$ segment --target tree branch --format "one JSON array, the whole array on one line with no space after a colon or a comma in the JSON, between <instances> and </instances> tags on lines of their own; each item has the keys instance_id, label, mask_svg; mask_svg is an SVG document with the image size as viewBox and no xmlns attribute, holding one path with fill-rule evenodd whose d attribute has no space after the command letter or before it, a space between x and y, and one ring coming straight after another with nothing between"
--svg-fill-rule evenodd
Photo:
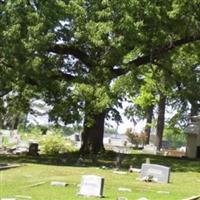
<instances>
[{"instance_id":1,"label":"tree branch","mask_svg":"<svg viewBox=\"0 0 200 200\"><path fill-rule=\"evenodd\" d=\"M57 71L59 72L55 72L54 74L50 75L50 79L51 78L59 80L72 81L76 79L77 77L70 74L65 73L61 71Z\"/></svg>"},{"instance_id":2,"label":"tree branch","mask_svg":"<svg viewBox=\"0 0 200 200\"><path fill-rule=\"evenodd\" d=\"M171 51L176 48L181 46L192 42L199 41L200 39L200 35L196 36L193 36L184 38L174 41L169 44L158 47L153 50L150 54L136 59L129 62L128 64L133 64L137 66L141 65L146 64L152 60L156 58L158 58L162 55Z\"/></svg>"},{"instance_id":3,"label":"tree branch","mask_svg":"<svg viewBox=\"0 0 200 200\"><path fill-rule=\"evenodd\" d=\"M55 80L55 79L59 80L72 81L76 79L77 77L70 74L65 73L61 71L57 71L55 72L48 76L50 77L47 78L51 78ZM30 77L32 76L25 76L24 79L25 83L29 84L35 86L33 85L37 86L39 85L39 81L37 79L33 78ZM11 68L15 68L14 67L10 65L3 61L2 60L2 64L7 67L13 69ZM45 74L44 75L45 77ZM42 78L43 80L43 77Z\"/></svg>"},{"instance_id":4,"label":"tree branch","mask_svg":"<svg viewBox=\"0 0 200 200\"><path fill-rule=\"evenodd\" d=\"M0 98L4 97L6 95L10 92L12 91L11 87L10 89L5 89L0 91Z\"/></svg>"},{"instance_id":5,"label":"tree branch","mask_svg":"<svg viewBox=\"0 0 200 200\"><path fill-rule=\"evenodd\" d=\"M49 51L57 54L61 54L72 55L76 58L83 62L87 67L94 67L95 65L94 60L93 62L86 53L80 50L77 46L73 45L59 44L55 44L50 47Z\"/></svg>"},{"instance_id":6,"label":"tree branch","mask_svg":"<svg viewBox=\"0 0 200 200\"><path fill-rule=\"evenodd\" d=\"M160 58L163 54L167 53L175 49L176 48L186 44L188 44L192 42L195 42L200 40L200 35L196 35L198 36L193 36L187 37L174 41L169 44L164 45L159 47L157 47L151 52L147 55L145 55L129 62L125 65L133 65L137 67L139 66L153 62L153 60ZM114 69L112 70L115 75L118 76L123 75L130 71L130 68L123 69L119 68L120 69Z\"/></svg>"}]
</instances>

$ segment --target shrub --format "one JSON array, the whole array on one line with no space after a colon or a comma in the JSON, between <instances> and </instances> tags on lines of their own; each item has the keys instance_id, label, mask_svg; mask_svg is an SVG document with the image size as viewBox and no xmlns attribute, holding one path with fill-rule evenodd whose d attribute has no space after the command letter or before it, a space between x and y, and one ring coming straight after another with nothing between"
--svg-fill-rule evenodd
<instances>
[{"instance_id":1,"label":"shrub","mask_svg":"<svg viewBox=\"0 0 200 200\"><path fill-rule=\"evenodd\" d=\"M44 136L42 140L40 141L41 149L40 147L41 153L54 155L56 154L63 153L71 151L75 150L74 149L68 140L67 142L66 140L62 135L58 134L51 134Z\"/></svg>"},{"instance_id":2,"label":"shrub","mask_svg":"<svg viewBox=\"0 0 200 200\"><path fill-rule=\"evenodd\" d=\"M131 128L128 128L125 133L127 135L129 142L136 145L137 148L139 144L144 145L147 137L146 138L146 134L144 132L138 133L134 132Z\"/></svg>"}]
</instances>

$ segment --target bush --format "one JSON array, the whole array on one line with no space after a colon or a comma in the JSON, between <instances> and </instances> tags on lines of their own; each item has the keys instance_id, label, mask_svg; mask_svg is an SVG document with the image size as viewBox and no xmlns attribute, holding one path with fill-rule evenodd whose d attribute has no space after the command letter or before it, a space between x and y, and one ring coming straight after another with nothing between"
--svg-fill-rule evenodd
<instances>
[{"instance_id":1,"label":"bush","mask_svg":"<svg viewBox=\"0 0 200 200\"><path fill-rule=\"evenodd\" d=\"M41 153L54 155L56 154L63 153L71 151L75 150L74 149L68 140L67 142L66 140L62 135L58 134L49 134L49 135L42 137L44 138L40 141L41 149L40 147Z\"/></svg>"},{"instance_id":2,"label":"bush","mask_svg":"<svg viewBox=\"0 0 200 200\"><path fill-rule=\"evenodd\" d=\"M125 133L125 135L127 135L129 142L135 145L136 145L137 148L139 144L144 145L147 137L146 138L146 134L144 132L138 133L134 132L131 128L128 128Z\"/></svg>"}]
</instances>

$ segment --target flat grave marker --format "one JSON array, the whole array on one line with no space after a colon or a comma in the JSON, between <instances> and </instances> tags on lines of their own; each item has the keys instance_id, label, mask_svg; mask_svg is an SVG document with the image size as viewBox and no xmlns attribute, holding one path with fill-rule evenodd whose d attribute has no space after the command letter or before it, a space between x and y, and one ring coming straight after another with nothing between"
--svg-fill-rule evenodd
<instances>
[{"instance_id":1,"label":"flat grave marker","mask_svg":"<svg viewBox=\"0 0 200 200\"><path fill-rule=\"evenodd\" d=\"M23 165L15 164L1 163L0 164L0 170L4 170L8 169L15 168L22 166Z\"/></svg>"},{"instance_id":2,"label":"flat grave marker","mask_svg":"<svg viewBox=\"0 0 200 200\"><path fill-rule=\"evenodd\" d=\"M67 183L66 182L56 181L52 181L51 184L51 186L66 187L67 185Z\"/></svg>"},{"instance_id":3,"label":"flat grave marker","mask_svg":"<svg viewBox=\"0 0 200 200\"><path fill-rule=\"evenodd\" d=\"M124 197L118 197L117 200L128 200L128 198Z\"/></svg>"}]
</instances>

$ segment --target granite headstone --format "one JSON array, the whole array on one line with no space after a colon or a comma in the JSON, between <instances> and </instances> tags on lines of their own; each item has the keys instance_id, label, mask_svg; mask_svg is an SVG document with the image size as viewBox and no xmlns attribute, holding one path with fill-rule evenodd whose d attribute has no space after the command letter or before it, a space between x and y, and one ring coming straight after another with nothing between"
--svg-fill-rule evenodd
<instances>
[{"instance_id":1,"label":"granite headstone","mask_svg":"<svg viewBox=\"0 0 200 200\"><path fill-rule=\"evenodd\" d=\"M148 154L152 154L156 155L157 153L157 147L155 145L151 144L147 145L146 144L143 148L142 152Z\"/></svg>"},{"instance_id":2,"label":"granite headstone","mask_svg":"<svg viewBox=\"0 0 200 200\"><path fill-rule=\"evenodd\" d=\"M170 168L165 166L154 164L142 164L141 173L141 179L145 179L146 178L151 177L152 180L160 183L169 183L170 175Z\"/></svg>"},{"instance_id":3,"label":"granite headstone","mask_svg":"<svg viewBox=\"0 0 200 200\"><path fill-rule=\"evenodd\" d=\"M93 175L86 175L82 176L82 178L80 188L79 195L88 196L104 197L103 196L104 179L104 178L99 176Z\"/></svg>"}]
</instances>

